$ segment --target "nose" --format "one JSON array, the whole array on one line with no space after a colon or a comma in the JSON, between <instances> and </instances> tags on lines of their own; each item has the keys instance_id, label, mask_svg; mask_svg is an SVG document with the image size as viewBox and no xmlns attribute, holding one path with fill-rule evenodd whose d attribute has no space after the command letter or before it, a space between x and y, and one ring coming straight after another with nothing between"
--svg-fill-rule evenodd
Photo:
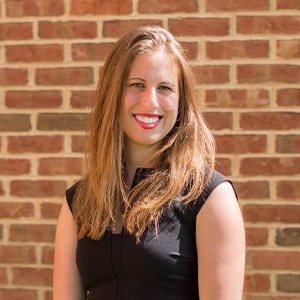
<instances>
[{"instance_id":1,"label":"nose","mask_svg":"<svg viewBox=\"0 0 300 300\"><path fill-rule=\"evenodd\" d=\"M148 87L143 93L141 101L143 106L146 108L150 109L157 108L159 105L157 92L155 87Z\"/></svg>"}]
</instances>

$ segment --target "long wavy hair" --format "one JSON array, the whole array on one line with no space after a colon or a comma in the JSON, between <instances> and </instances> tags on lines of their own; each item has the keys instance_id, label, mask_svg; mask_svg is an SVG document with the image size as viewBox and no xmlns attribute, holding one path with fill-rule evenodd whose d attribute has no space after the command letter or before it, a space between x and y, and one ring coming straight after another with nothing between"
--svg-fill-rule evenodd
<instances>
[{"instance_id":1,"label":"long wavy hair","mask_svg":"<svg viewBox=\"0 0 300 300\"><path fill-rule=\"evenodd\" d=\"M196 81L183 49L170 32L160 27L141 27L133 30L119 39L115 46L106 59L105 63L101 70L87 135L86 147L87 175L79 182L73 205L73 214L78 227L78 239L87 236L95 240L100 239L110 227L115 220L116 216L122 216L124 221L124 230L136 237L137 243L147 228L154 227L158 230L159 218L174 199L185 204L198 198L201 194L210 179L214 164L214 140L201 114L201 104L196 89ZM121 125L121 115L123 100L123 92L133 60L139 55L148 51L163 50L172 57L177 65L179 72L179 105L178 118L174 127L162 142L161 148L156 152L153 158L157 162L153 170L126 195L125 191L124 176L126 166L124 146L124 135Z\"/></svg>"}]
</instances>

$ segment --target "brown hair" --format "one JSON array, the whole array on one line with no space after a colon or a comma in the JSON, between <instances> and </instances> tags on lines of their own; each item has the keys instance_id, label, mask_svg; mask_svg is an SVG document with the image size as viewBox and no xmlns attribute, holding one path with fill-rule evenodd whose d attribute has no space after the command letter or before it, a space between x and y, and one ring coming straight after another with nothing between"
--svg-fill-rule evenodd
<instances>
[{"instance_id":1,"label":"brown hair","mask_svg":"<svg viewBox=\"0 0 300 300\"><path fill-rule=\"evenodd\" d=\"M195 87L196 82L183 50L180 45L170 33L161 27L142 27L133 30L119 40L107 58L101 72L94 105L91 116L87 139L87 174L79 184L73 206L73 214L78 226L78 239L86 235L93 239L100 239L113 222L116 215L121 214L124 219L124 229L131 234L135 235L138 241L146 228L152 226L158 226L159 218L165 207L175 199L187 203L194 200L200 196L211 175L205 173L208 165L212 171L214 164L214 140L200 113L200 104ZM155 51L163 48L175 61L179 70L179 108L178 119L174 127L162 142L162 146L155 155L157 164L154 170L144 179L126 196L123 175L125 166L124 161L124 135L120 125L123 89L132 63L136 56L147 51Z\"/></svg>"}]
</instances>

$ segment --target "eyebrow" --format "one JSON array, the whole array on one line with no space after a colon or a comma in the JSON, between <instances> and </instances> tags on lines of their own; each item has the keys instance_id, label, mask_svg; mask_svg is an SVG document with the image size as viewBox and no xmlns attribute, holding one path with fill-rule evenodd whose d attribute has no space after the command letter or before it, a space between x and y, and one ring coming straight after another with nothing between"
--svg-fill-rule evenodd
<instances>
[{"instance_id":1,"label":"eyebrow","mask_svg":"<svg viewBox=\"0 0 300 300\"><path fill-rule=\"evenodd\" d=\"M165 84L169 85L173 87L177 87L175 86L177 85L169 81L163 81L158 84ZM137 80L144 82L145 82L147 81L141 78L135 77L131 78L128 78L128 81Z\"/></svg>"},{"instance_id":2,"label":"eyebrow","mask_svg":"<svg viewBox=\"0 0 300 300\"><path fill-rule=\"evenodd\" d=\"M128 78L128 81L133 80L137 80L145 82L147 81L141 78L138 78L134 77L132 78Z\"/></svg>"}]
</instances>

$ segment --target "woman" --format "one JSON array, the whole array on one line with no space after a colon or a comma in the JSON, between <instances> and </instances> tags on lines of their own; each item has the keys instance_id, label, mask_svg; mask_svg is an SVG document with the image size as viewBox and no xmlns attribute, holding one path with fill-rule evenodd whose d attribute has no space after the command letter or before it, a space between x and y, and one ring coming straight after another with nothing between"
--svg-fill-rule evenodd
<instances>
[{"instance_id":1,"label":"woman","mask_svg":"<svg viewBox=\"0 0 300 300\"><path fill-rule=\"evenodd\" d=\"M87 139L87 174L82 180L67 191L58 221L55 246L54 300L99 299L179 299L229 300L242 299L245 246L243 223L232 184L219 173L214 171L214 144L213 139L200 113L199 101L195 89L195 80L181 47L169 32L159 27L144 27L133 30L121 38L107 58L101 72Z\"/></svg>"}]
</instances>

